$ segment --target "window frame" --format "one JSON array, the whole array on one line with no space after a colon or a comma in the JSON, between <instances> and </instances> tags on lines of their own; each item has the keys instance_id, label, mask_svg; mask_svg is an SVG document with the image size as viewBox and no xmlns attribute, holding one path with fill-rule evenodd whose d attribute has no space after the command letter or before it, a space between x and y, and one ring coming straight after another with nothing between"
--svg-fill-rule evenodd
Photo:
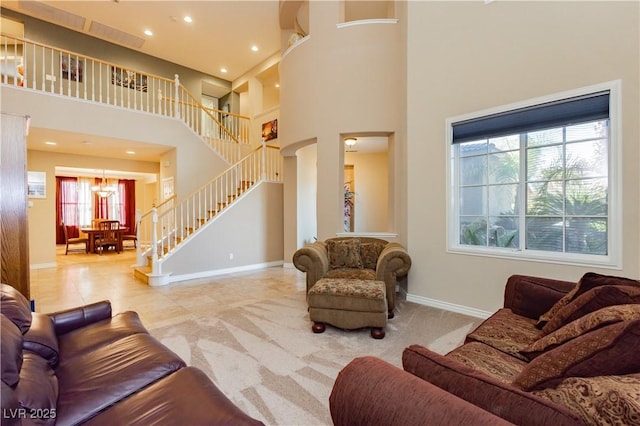
<instances>
[{"instance_id":1,"label":"window frame","mask_svg":"<svg viewBox=\"0 0 640 426\"><path fill-rule=\"evenodd\" d=\"M615 80L545 96L452 117L445 119L446 167L446 191L447 199L446 208L447 252L452 253L559 264L617 269L622 269L622 161L621 150L622 134L621 97L621 80ZM456 163L455 147L453 143L453 127L456 123L543 104L595 93L609 90L609 129L608 152L608 204L607 255L601 255L538 251L524 248L510 248L487 246L460 245L460 197ZM520 167L520 182L524 180L525 161L521 156ZM524 215L525 211L520 210L519 215Z\"/></svg>"}]
</instances>

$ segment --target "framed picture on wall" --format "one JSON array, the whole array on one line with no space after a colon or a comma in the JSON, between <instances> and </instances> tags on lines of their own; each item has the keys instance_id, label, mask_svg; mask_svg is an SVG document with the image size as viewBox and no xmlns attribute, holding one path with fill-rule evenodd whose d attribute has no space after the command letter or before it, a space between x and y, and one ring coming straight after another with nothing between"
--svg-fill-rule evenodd
<instances>
[{"instance_id":1,"label":"framed picture on wall","mask_svg":"<svg viewBox=\"0 0 640 426\"><path fill-rule=\"evenodd\" d=\"M118 67L111 66L111 83L117 86L120 86L144 92L148 92L148 76L137 72Z\"/></svg>"},{"instance_id":2,"label":"framed picture on wall","mask_svg":"<svg viewBox=\"0 0 640 426\"><path fill-rule=\"evenodd\" d=\"M28 198L46 198L46 172L28 171L27 187L28 191Z\"/></svg>"},{"instance_id":3,"label":"framed picture on wall","mask_svg":"<svg viewBox=\"0 0 640 426\"><path fill-rule=\"evenodd\" d=\"M66 79L78 82L83 82L83 68L84 64L83 61L75 57L61 53L61 73L63 78Z\"/></svg>"},{"instance_id":4,"label":"framed picture on wall","mask_svg":"<svg viewBox=\"0 0 640 426\"><path fill-rule=\"evenodd\" d=\"M262 124L262 137L264 141L267 141L278 138L277 122L277 118L273 120Z\"/></svg>"}]
</instances>

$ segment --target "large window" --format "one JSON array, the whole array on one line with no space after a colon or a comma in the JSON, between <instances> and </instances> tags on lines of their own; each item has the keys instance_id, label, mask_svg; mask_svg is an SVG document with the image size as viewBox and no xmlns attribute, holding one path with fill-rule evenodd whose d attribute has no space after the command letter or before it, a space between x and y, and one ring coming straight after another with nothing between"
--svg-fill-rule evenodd
<instances>
[{"instance_id":1,"label":"large window","mask_svg":"<svg viewBox=\"0 0 640 426\"><path fill-rule=\"evenodd\" d=\"M450 120L450 204L449 248L453 251L605 266L617 266L619 242L612 239L618 235L618 203L615 155L615 115L614 111L615 85L611 84L591 91L557 97L495 112Z\"/></svg>"}]
</instances>

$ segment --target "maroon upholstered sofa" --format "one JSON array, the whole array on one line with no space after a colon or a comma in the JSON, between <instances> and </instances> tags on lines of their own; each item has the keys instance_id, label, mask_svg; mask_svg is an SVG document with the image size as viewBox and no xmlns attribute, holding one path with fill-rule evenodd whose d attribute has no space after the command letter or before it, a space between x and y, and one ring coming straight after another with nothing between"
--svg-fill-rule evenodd
<instances>
[{"instance_id":1,"label":"maroon upholstered sofa","mask_svg":"<svg viewBox=\"0 0 640 426\"><path fill-rule=\"evenodd\" d=\"M1 284L0 316L1 326L1 373L2 425L23 424L66 425L76 424L109 425L216 425L220 424L257 425L262 423L248 416L233 404L202 371L185 365L184 361L148 333L136 313L131 311L112 316L110 303L106 301L51 314L31 313L28 300L10 285Z\"/></svg>"},{"instance_id":2,"label":"maroon upholstered sofa","mask_svg":"<svg viewBox=\"0 0 640 426\"><path fill-rule=\"evenodd\" d=\"M405 348L402 358L403 370L374 358L355 359L340 372L330 397L331 414L336 425L375 423L380 424L425 424L473 424L492 423L489 415L520 425L640 424L640 281L588 273L576 283L537 277L516 275L509 278L505 289L504 306L468 335L464 344L443 356L417 344Z\"/></svg>"}]
</instances>

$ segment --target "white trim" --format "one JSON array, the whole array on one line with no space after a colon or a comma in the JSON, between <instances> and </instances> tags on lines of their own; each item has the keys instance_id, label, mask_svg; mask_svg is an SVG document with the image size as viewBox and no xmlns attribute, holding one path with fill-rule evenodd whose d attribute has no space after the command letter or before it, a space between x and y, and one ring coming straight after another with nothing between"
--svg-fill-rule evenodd
<instances>
[{"instance_id":1,"label":"white trim","mask_svg":"<svg viewBox=\"0 0 640 426\"><path fill-rule=\"evenodd\" d=\"M413 302L422 305L433 307L465 315L483 319L486 319L494 313L465 306L423 297L406 293L406 301Z\"/></svg>"},{"instance_id":2,"label":"white trim","mask_svg":"<svg viewBox=\"0 0 640 426\"><path fill-rule=\"evenodd\" d=\"M340 232L336 233L336 237L367 237L382 238L382 239L386 238L390 238L394 239L398 237L398 234L393 233L381 232Z\"/></svg>"},{"instance_id":3,"label":"white trim","mask_svg":"<svg viewBox=\"0 0 640 426\"><path fill-rule=\"evenodd\" d=\"M623 233L622 214L622 99L621 80L614 80L523 101L447 118L445 122L446 184L447 201L446 206L447 253L500 258L556 264L597 267L622 270L622 246ZM583 255L575 253L562 253L488 247L462 246L458 244L459 232L456 202L459 198L457 179L455 175L456 168L452 142L453 134L452 127L454 123L467 120L501 113L587 94L600 92L606 90L610 91L608 172L609 180L608 252L607 256L593 255Z\"/></svg>"},{"instance_id":4,"label":"white trim","mask_svg":"<svg viewBox=\"0 0 640 426\"><path fill-rule=\"evenodd\" d=\"M213 270L199 272L195 273L178 275L172 275L167 278L167 284L182 281L205 278L235 273L255 270L278 266L282 266L284 262L282 261L274 261L270 262L267 262L236 267Z\"/></svg>"},{"instance_id":5,"label":"white trim","mask_svg":"<svg viewBox=\"0 0 640 426\"><path fill-rule=\"evenodd\" d=\"M55 262L49 262L51 263L34 264L30 264L30 269L33 270L44 269L55 268L57 267L57 263Z\"/></svg>"},{"instance_id":6,"label":"white trim","mask_svg":"<svg viewBox=\"0 0 640 426\"><path fill-rule=\"evenodd\" d=\"M301 45L311 38L311 36L307 35L298 40L286 49L283 53L281 59L281 61L292 51L297 47Z\"/></svg>"},{"instance_id":7,"label":"white trim","mask_svg":"<svg viewBox=\"0 0 640 426\"><path fill-rule=\"evenodd\" d=\"M354 26L374 24L397 24L399 19L393 18L379 18L377 19L368 19L352 21L341 23L337 23L336 26L337 29Z\"/></svg>"},{"instance_id":8,"label":"white trim","mask_svg":"<svg viewBox=\"0 0 640 426\"><path fill-rule=\"evenodd\" d=\"M295 266L293 262L284 262L283 264L283 268L287 268L294 269L295 267Z\"/></svg>"}]
</instances>

